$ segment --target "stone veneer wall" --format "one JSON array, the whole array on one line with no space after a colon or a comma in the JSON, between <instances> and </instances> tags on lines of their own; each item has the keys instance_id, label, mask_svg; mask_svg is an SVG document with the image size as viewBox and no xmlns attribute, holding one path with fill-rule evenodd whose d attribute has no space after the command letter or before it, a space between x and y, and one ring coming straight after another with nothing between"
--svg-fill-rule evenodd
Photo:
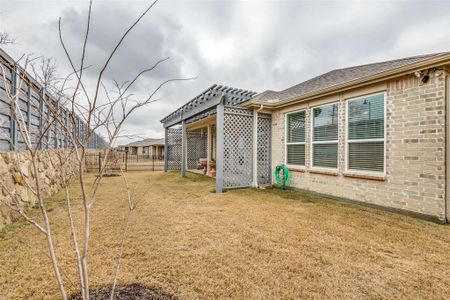
<instances>
[{"instance_id":1,"label":"stone veneer wall","mask_svg":"<svg viewBox=\"0 0 450 300\"><path fill-rule=\"evenodd\" d=\"M307 112L306 166L292 171L291 186L324 194L396 209L400 209L431 216L440 220L445 221L445 91L445 74L438 77L432 75L428 84L422 84L419 79L412 75L402 77L382 84L383 88L376 92L385 91L387 112L386 121L386 175L380 178L356 177L345 173L345 118L346 100L351 98L349 94L357 97L358 92L346 92L335 97L339 103L340 116L339 125L339 166L337 172L328 174L314 173L310 166L310 131L311 121L309 108ZM272 156L272 168L279 164L285 163L285 113L316 105L316 101L291 107L276 111L273 115ZM368 91L361 91L363 96Z\"/></svg>"},{"instance_id":2,"label":"stone veneer wall","mask_svg":"<svg viewBox=\"0 0 450 300\"><path fill-rule=\"evenodd\" d=\"M5 184L9 191L13 192L19 195L20 201L19 206L25 210L35 205L37 201L36 197L33 193L27 186L27 181L33 189L35 176L32 166L29 153L25 151L0 152L0 181ZM38 159L38 172L40 175L41 191L44 197L48 197L61 190L61 171L64 171L68 174L73 174L72 170L76 170L76 165L74 155L61 169L58 156L55 150L39 152ZM17 220L20 216L18 212L11 209L6 203L11 204L11 198L5 189L0 186L0 228Z\"/></svg>"}]
</instances>

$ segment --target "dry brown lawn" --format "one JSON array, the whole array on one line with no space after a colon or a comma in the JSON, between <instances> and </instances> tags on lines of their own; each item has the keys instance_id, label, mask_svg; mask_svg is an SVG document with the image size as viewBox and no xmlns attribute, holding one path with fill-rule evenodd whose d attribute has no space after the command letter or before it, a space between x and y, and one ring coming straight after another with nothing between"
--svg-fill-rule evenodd
<instances>
[{"instance_id":1,"label":"dry brown lawn","mask_svg":"<svg viewBox=\"0 0 450 300\"><path fill-rule=\"evenodd\" d=\"M138 185L138 193L145 193L133 217L120 276L120 284L138 283L164 290L185 299L214 299L219 298L252 299L336 298L355 299L417 299L421 298L448 299L450 292L450 227L408 217L359 206L341 203L316 196L277 190L237 190L219 194L212 193L214 181L190 173L187 179L180 179L178 173L129 172L128 175L132 183ZM0 231L0 299L58 299L43 236L25 222L20 222ZM102 286L111 283L114 258L118 250L118 237L122 229L126 203L121 177L105 178L93 215L90 257L90 278L92 285ZM66 284L71 292L77 289L75 266L62 194L57 194L49 200L58 254L63 270ZM76 208L77 218L81 219L79 202Z\"/></svg>"}]
</instances>

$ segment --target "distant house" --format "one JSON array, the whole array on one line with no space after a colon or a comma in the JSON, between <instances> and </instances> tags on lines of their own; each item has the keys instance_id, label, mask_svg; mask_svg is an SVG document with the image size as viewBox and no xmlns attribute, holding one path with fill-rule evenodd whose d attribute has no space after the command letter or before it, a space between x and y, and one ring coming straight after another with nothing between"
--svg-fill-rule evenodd
<instances>
[{"instance_id":1,"label":"distant house","mask_svg":"<svg viewBox=\"0 0 450 300\"><path fill-rule=\"evenodd\" d=\"M165 170L181 170L181 174L203 168L205 174L216 177L216 191L220 193L224 189L275 184L273 173L278 165L285 164L291 173L290 186L295 188L365 203L398 211L405 211L444 222L450 222L450 52L406 58L334 70L280 91L268 90L257 95L249 91L217 85L211 87L161 120L165 129L166 145Z\"/></svg>"},{"instance_id":2,"label":"distant house","mask_svg":"<svg viewBox=\"0 0 450 300\"><path fill-rule=\"evenodd\" d=\"M147 155L153 157L162 159L164 156L164 138L157 139L153 138L150 138L135 142L124 145L119 146L120 150L128 152L134 155Z\"/></svg>"}]
</instances>

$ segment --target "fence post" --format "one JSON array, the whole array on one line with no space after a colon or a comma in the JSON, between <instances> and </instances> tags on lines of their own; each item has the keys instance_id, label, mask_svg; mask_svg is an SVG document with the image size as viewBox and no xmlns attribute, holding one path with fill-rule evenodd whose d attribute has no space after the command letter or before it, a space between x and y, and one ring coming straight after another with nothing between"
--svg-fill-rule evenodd
<instances>
[{"instance_id":1,"label":"fence post","mask_svg":"<svg viewBox=\"0 0 450 300\"><path fill-rule=\"evenodd\" d=\"M155 158L153 155L152 160L152 171L155 171Z\"/></svg>"},{"instance_id":2,"label":"fence post","mask_svg":"<svg viewBox=\"0 0 450 300\"><path fill-rule=\"evenodd\" d=\"M10 116L11 114L10 121L10 150L16 150L17 138L17 131L16 127L17 125L15 120L13 117L15 113L14 110L18 107L14 108L12 103L10 103ZM19 106L18 96L16 96L17 82L17 74L16 72L17 68L15 65L11 70L11 91L10 91L13 96L14 94L16 98L15 105ZM6 85L5 88L6 90Z\"/></svg>"},{"instance_id":3,"label":"fence post","mask_svg":"<svg viewBox=\"0 0 450 300\"><path fill-rule=\"evenodd\" d=\"M44 115L44 102L45 92L44 88L41 88L39 92L40 93L39 106L39 134L43 134L42 130L44 123L44 119L43 121ZM43 137L39 146L40 150L43 150L44 148L44 142L47 143L47 141L44 141Z\"/></svg>"},{"instance_id":4,"label":"fence post","mask_svg":"<svg viewBox=\"0 0 450 300\"><path fill-rule=\"evenodd\" d=\"M129 151L125 152L125 170L127 173L128 169L128 152Z\"/></svg>"},{"instance_id":5,"label":"fence post","mask_svg":"<svg viewBox=\"0 0 450 300\"><path fill-rule=\"evenodd\" d=\"M99 175L101 171L101 152L99 152L99 158L98 163Z\"/></svg>"},{"instance_id":6,"label":"fence post","mask_svg":"<svg viewBox=\"0 0 450 300\"><path fill-rule=\"evenodd\" d=\"M27 91L27 125L28 125L27 128L29 131L31 136L31 107L32 109L31 102L31 84L28 84ZM34 140L33 142L35 142Z\"/></svg>"}]
</instances>

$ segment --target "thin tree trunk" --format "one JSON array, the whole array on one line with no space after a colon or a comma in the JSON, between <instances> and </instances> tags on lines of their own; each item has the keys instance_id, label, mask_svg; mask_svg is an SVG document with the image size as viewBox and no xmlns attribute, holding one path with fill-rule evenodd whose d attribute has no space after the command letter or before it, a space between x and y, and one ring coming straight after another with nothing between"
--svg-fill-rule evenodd
<instances>
[{"instance_id":1,"label":"thin tree trunk","mask_svg":"<svg viewBox=\"0 0 450 300\"><path fill-rule=\"evenodd\" d=\"M132 210L129 210L128 213L125 224L124 230L121 241L120 249L116 265L115 271L112 288L111 291L110 300L113 300L117 283L119 271L120 271L121 261L123 256L124 248L130 221L132 213Z\"/></svg>"},{"instance_id":2,"label":"thin tree trunk","mask_svg":"<svg viewBox=\"0 0 450 300\"><path fill-rule=\"evenodd\" d=\"M82 149L81 159L79 160L80 184L82 191L83 198L84 218L85 222L84 227L84 235L83 252L81 256L81 265L84 282L84 290L85 298L89 300L89 288L88 267L87 258L89 245L90 229L90 208L86 191L84 179L84 165L83 163L85 155L85 148Z\"/></svg>"},{"instance_id":3,"label":"thin tree trunk","mask_svg":"<svg viewBox=\"0 0 450 300\"><path fill-rule=\"evenodd\" d=\"M77 262L77 266L79 275L82 298L85 299L84 281L81 263L80 253L77 239L75 227L73 220L73 216L72 214L70 197L69 193L68 188L65 182L65 193L67 204L67 209L70 226L71 230L72 240L75 252ZM64 182L65 178L64 176Z\"/></svg>"},{"instance_id":4,"label":"thin tree trunk","mask_svg":"<svg viewBox=\"0 0 450 300\"><path fill-rule=\"evenodd\" d=\"M48 215L46 211L45 204L42 198L40 187L39 175L36 163L36 155L35 153L31 155L32 161L33 170L35 175L37 197L40 204L39 206L44 219L45 227L47 232L46 236L52 264L57 282L58 287L60 291L61 297L63 300L67 300L67 296L66 293L59 268L57 258L55 252L49 220Z\"/></svg>"}]
</instances>

